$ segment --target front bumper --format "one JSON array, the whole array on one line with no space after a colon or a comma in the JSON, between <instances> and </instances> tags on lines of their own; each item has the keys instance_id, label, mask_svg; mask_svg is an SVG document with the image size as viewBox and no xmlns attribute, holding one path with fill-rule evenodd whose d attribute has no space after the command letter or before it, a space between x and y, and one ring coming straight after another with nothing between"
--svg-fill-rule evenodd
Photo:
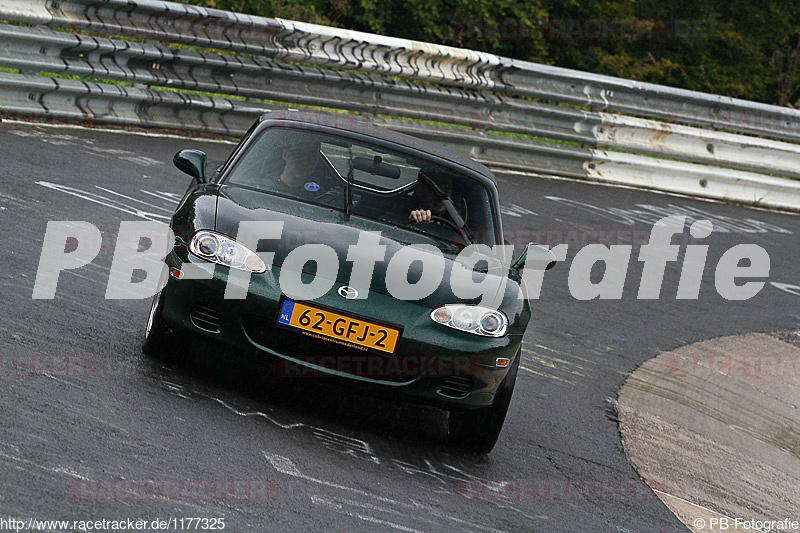
<instances>
[{"instance_id":1,"label":"front bumper","mask_svg":"<svg viewBox=\"0 0 800 533\"><path fill-rule=\"evenodd\" d=\"M211 279L177 279L171 276L165 287L163 318L171 327L211 338L237 350L252 352L269 359L273 373L287 378L325 376L333 376L358 382L373 393L449 409L479 407L492 404L496 390L510 367L500 368L495 365L497 358L514 358L517 354L522 336L511 334L501 338L481 337L444 327L429 320L430 309L378 293L370 293L367 299L346 301L337 294L338 283L324 296L313 302L337 309L343 314L358 315L402 326L403 332L394 353L390 355L368 353L275 326L282 294L279 285L280 269L275 267L262 274L252 274L245 299L224 299L227 283L245 284L238 276L230 276L229 268L216 265ZM210 264L180 248L167 255L167 267L181 269L186 262L204 265Z\"/></svg>"}]
</instances>

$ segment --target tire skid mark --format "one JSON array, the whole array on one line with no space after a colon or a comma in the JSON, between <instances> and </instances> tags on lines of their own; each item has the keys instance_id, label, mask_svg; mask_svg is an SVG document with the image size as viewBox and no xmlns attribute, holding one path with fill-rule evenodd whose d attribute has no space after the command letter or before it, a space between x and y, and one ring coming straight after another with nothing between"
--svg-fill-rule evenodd
<instances>
[{"instance_id":1,"label":"tire skid mark","mask_svg":"<svg viewBox=\"0 0 800 533\"><path fill-rule=\"evenodd\" d=\"M765 442L796 456L800 451L792 446L786 446L787 442L800 442L800 433L794 427L796 422L790 418L773 414L757 405L749 406L739 406L735 414L731 412L711 407L708 397L722 400L734 391L721 384L718 385L720 392L715 392L695 387L676 376L668 378L663 374L641 367L640 374L648 374L672 385L674 389L655 385L637 375L631 375L627 382L630 387L683 405L727 425L727 426L760 442ZM760 431L744 428L750 419L758 419L768 424L774 430L767 435ZM761 393L774 398L765 391L756 389ZM737 382L737 386L742 386L742 382ZM699 399L691 399L692 395Z\"/></svg>"}]
</instances>

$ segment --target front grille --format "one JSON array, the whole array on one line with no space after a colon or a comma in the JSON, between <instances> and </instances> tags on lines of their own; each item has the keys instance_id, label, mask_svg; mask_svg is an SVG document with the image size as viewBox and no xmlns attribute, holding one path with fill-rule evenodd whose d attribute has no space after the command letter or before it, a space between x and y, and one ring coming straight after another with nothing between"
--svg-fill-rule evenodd
<instances>
[{"instance_id":1,"label":"front grille","mask_svg":"<svg viewBox=\"0 0 800 533\"><path fill-rule=\"evenodd\" d=\"M220 331L220 321L216 309L206 304L196 304L191 311L190 317L194 325L202 329L215 333Z\"/></svg>"},{"instance_id":2,"label":"front grille","mask_svg":"<svg viewBox=\"0 0 800 533\"><path fill-rule=\"evenodd\" d=\"M443 381L438 392L442 395L454 398L464 398L473 390L474 381L472 377L452 376Z\"/></svg>"}]
</instances>

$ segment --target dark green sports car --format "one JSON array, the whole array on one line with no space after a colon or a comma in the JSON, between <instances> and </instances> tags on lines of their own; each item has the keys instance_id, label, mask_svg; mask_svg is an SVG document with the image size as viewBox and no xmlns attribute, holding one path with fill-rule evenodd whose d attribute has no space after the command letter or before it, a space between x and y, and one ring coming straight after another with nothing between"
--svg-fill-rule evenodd
<instances>
[{"instance_id":1,"label":"dark green sports car","mask_svg":"<svg viewBox=\"0 0 800 533\"><path fill-rule=\"evenodd\" d=\"M337 115L287 110L266 113L249 130L226 162L207 176L205 153L187 149L175 155L175 166L195 178L170 220L176 241L166 258L168 277L163 289L155 296L148 319L143 350L146 354L171 355L189 345L185 339L210 338L268 361L273 372L286 377L337 376L400 399L437 406L450 411L449 442L483 454L491 451L500 433L518 373L522 337L532 315L522 281L523 268L550 269L555 259L549 251L529 245L516 260L504 244L495 178L484 165L431 143Z\"/></svg>"}]
</instances>

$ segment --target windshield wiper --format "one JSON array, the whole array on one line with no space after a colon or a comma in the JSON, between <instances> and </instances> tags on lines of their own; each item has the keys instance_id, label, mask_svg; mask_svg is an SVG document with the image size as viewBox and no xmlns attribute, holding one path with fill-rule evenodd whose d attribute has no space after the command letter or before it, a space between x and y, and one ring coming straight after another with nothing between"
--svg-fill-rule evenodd
<instances>
[{"instance_id":1,"label":"windshield wiper","mask_svg":"<svg viewBox=\"0 0 800 533\"><path fill-rule=\"evenodd\" d=\"M418 176L426 182L426 183L435 194L443 205L453 221L467 244L473 244L474 241L464 220L458 212L451 198L443 192L433 180L420 170Z\"/></svg>"},{"instance_id":2,"label":"windshield wiper","mask_svg":"<svg viewBox=\"0 0 800 533\"><path fill-rule=\"evenodd\" d=\"M348 144L348 156L349 154L348 162L349 168L347 178L345 200L345 220L349 220L352 213L353 203L352 191L353 187L353 174L354 172L352 146Z\"/></svg>"}]
</instances>

